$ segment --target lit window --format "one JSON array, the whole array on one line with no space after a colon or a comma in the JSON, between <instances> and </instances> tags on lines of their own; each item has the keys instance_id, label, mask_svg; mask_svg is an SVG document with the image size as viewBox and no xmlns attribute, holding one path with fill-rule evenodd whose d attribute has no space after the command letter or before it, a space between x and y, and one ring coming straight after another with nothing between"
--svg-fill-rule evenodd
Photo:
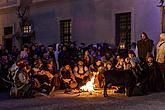
<instances>
[{"instance_id":1,"label":"lit window","mask_svg":"<svg viewBox=\"0 0 165 110\"><path fill-rule=\"evenodd\" d=\"M130 48L131 44L131 12L125 12L127 13L122 13L116 14L116 45L123 49L124 48Z\"/></svg>"},{"instance_id":2,"label":"lit window","mask_svg":"<svg viewBox=\"0 0 165 110\"><path fill-rule=\"evenodd\" d=\"M25 33L29 33L33 30L32 29L31 25L28 25L23 27L23 32Z\"/></svg>"}]
</instances>

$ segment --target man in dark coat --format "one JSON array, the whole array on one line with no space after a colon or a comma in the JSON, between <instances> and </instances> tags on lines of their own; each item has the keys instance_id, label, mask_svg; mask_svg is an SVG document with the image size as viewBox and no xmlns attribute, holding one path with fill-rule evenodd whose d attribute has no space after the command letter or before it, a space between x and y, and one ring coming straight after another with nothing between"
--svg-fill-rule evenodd
<instances>
[{"instance_id":1,"label":"man in dark coat","mask_svg":"<svg viewBox=\"0 0 165 110\"><path fill-rule=\"evenodd\" d=\"M148 79L148 83L149 91L151 92L155 92L163 90L164 88L163 75L161 73L159 65L154 59L153 55L151 54L149 55L147 55L146 64L147 62L147 71L149 76Z\"/></svg>"},{"instance_id":2,"label":"man in dark coat","mask_svg":"<svg viewBox=\"0 0 165 110\"><path fill-rule=\"evenodd\" d=\"M70 56L66 46L63 46L62 49L63 50L59 53L58 57L59 67L62 68L63 67L67 64L68 64L69 61L70 63Z\"/></svg>"},{"instance_id":3,"label":"man in dark coat","mask_svg":"<svg viewBox=\"0 0 165 110\"><path fill-rule=\"evenodd\" d=\"M141 33L141 38L137 43L137 51L138 57L139 57L141 61L145 62L145 61L147 54L152 53L153 47L153 40L149 39L146 33L144 32Z\"/></svg>"}]
</instances>

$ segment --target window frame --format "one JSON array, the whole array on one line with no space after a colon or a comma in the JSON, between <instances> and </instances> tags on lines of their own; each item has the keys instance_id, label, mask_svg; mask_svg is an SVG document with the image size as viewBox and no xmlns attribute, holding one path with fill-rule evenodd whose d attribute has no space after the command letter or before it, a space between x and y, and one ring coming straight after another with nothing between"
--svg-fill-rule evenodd
<instances>
[{"instance_id":1,"label":"window frame","mask_svg":"<svg viewBox=\"0 0 165 110\"><path fill-rule=\"evenodd\" d=\"M23 33L27 34L32 32L32 25L24 25L23 28Z\"/></svg>"},{"instance_id":2,"label":"window frame","mask_svg":"<svg viewBox=\"0 0 165 110\"><path fill-rule=\"evenodd\" d=\"M124 12L126 13L119 13L115 14L116 26L116 37L115 41L116 40L115 42L117 47L120 48L125 49L123 48L129 49L131 46L131 14L133 13L129 12Z\"/></svg>"},{"instance_id":3,"label":"window frame","mask_svg":"<svg viewBox=\"0 0 165 110\"><path fill-rule=\"evenodd\" d=\"M4 27L4 36L10 35L13 34L14 29L13 26L6 26L8 27ZM9 30L9 28L10 28L10 29Z\"/></svg>"},{"instance_id":4,"label":"window frame","mask_svg":"<svg viewBox=\"0 0 165 110\"><path fill-rule=\"evenodd\" d=\"M70 42L71 41L72 31L72 23L71 19L68 19L64 20L60 20L60 41L64 43L65 44Z\"/></svg>"}]
</instances>

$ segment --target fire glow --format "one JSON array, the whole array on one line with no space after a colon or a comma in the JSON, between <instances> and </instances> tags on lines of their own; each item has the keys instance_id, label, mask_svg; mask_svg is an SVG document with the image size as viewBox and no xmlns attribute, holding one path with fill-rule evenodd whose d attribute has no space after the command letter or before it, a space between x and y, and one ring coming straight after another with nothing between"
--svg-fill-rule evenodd
<instances>
[{"instance_id":1,"label":"fire glow","mask_svg":"<svg viewBox=\"0 0 165 110\"><path fill-rule=\"evenodd\" d=\"M94 85L95 76L93 76L90 81L87 82L86 85L85 85L79 88L83 91L88 92L94 92L95 90L94 91L95 83Z\"/></svg>"}]
</instances>

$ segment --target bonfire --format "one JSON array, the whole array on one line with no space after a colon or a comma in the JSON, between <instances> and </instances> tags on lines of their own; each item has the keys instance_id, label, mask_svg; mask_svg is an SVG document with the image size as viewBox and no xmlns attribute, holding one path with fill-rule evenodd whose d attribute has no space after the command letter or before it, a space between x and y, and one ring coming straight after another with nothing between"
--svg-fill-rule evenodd
<instances>
[{"instance_id":1,"label":"bonfire","mask_svg":"<svg viewBox=\"0 0 165 110\"><path fill-rule=\"evenodd\" d=\"M93 76L90 81L87 82L86 85L85 85L79 88L83 91L88 92L90 92L91 93L95 91L94 89L95 85L94 83L95 77L96 76Z\"/></svg>"}]
</instances>

